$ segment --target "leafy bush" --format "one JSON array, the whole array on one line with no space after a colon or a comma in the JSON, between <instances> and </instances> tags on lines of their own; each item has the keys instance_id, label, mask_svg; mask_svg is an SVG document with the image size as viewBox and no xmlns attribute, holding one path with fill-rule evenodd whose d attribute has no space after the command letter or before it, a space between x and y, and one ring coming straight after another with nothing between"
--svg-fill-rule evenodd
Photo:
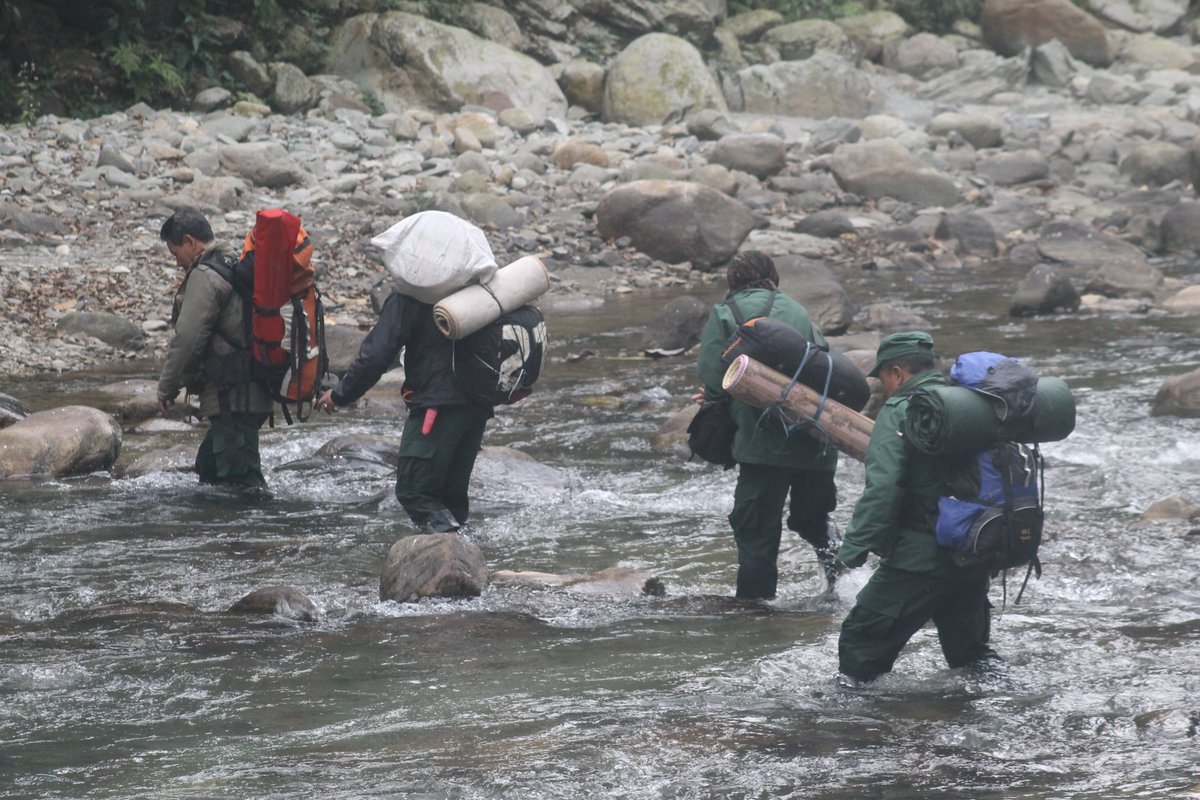
<instances>
[{"instance_id":1,"label":"leafy bush","mask_svg":"<svg viewBox=\"0 0 1200 800\"><path fill-rule=\"evenodd\" d=\"M125 42L108 51L109 61L122 72L135 100L141 102L149 101L165 95L175 95L183 89L184 83L179 70L147 45L142 43Z\"/></svg>"}]
</instances>

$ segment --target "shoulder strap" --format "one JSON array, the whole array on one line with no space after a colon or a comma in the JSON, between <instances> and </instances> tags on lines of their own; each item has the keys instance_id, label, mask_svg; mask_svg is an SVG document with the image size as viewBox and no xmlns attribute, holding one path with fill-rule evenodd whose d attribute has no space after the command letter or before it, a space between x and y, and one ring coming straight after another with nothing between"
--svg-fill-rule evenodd
<instances>
[{"instance_id":1,"label":"shoulder strap","mask_svg":"<svg viewBox=\"0 0 1200 800\"><path fill-rule=\"evenodd\" d=\"M732 296L725 300L725 305L729 307L734 317L735 324L738 328L747 321L745 315ZM767 305L763 312L761 313L760 317L768 317L773 306L777 294L777 290L771 290Z\"/></svg>"}]
</instances>

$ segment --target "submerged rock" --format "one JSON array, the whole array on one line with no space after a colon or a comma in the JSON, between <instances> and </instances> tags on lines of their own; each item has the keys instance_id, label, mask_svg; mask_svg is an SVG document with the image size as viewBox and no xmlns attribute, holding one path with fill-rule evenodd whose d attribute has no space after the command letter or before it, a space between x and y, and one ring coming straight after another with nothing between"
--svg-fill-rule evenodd
<instances>
[{"instance_id":1,"label":"submerged rock","mask_svg":"<svg viewBox=\"0 0 1200 800\"><path fill-rule=\"evenodd\" d=\"M324 614L309 597L299 590L289 586L268 586L255 589L240 599L227 610L231 613L275 615L286 619L307 622L318 622L323 618Z\"/></svg>"}]
</instances>

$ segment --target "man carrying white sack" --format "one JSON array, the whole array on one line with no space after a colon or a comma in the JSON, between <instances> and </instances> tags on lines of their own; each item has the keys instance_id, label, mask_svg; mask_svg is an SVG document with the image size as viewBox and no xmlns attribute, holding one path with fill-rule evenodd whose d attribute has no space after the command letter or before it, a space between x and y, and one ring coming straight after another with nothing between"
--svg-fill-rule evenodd
<instances>
[{"instance_id":1,"label":"man carrying white sack","mask_svg":"<svg viewBox=\"0 0 1200 800\"><path fill-rule=\"evenodd\" d=\"M453 371L456 342L443 334L434 322L433 305L406 292L415 292L434 302L447 289L443 288L432 295L399 280L406 293L393 292L384 303L379 319L365 339L354 362L335 387L318 400L317 407L329 411L352 404L364 395L394 363L404 348L405 381L402 392L410 411L402 433L395 491L398 500L417 527L426 532L458 531L469 515L468 487L476 458L480 450L487 421L494 416L494 406L473 401L462 391ZM455 231L468 223L428 213L407 219L376 240L394 278L398 278L391 264L407 260L410 277L419 267L429 270L429 261L420 264L422 252L445 255L447 242L457 244L464 232L473 234L479 229ZM396 262L388 263L391 255L398 254ZM394 231L407 238L400 242Z\"/></svg>"}]
</instances>

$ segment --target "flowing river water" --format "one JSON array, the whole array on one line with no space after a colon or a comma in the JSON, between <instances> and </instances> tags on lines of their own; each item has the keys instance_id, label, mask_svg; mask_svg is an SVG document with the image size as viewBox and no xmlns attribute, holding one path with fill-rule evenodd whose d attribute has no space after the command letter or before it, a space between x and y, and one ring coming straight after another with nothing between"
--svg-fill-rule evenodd
<instances>
[{"instance_id":1,"label":"flowing river water","mask_svg":"<svg viewBox=\"0 0 1200 800\"><path fill-rule=\"evenodd\" d=\"M649 436L695 389L691 359L637 360L641 328L672 295L647 292L582 306L547 304L553 359L533 397L498 414L485 443L515 446L567 476L566 487L476 484L472 535L493 568L577 574L622 565L662 577L666 597L493 586L478 600L379 603L378 570L390 543L413 532L391 493L391 470L350 462L316 470L279 469L345 432L399 435L396 423L345 413L263 433L263 448L274 500L247 506L175 472L122 480L102 476L0 487L0 797L9 798L882 798L1154 798L1200 796L1200 540L1185 522L1144 524L1139 515L1154 499L1191 492L1200 474L1200 420L1149 417L1150 401L1164 378L1198 366L1200 343L1194 320L1163 315L1074 315L1026 321L1006 317L1011 275L864 273L845 284L858 303L902 295L930 319L944 355L985 347L1025 358L1039 371L1067 379L1078 401L1078 427L1067 441L1046 445L1047 539L1041 551L1046 572L1015 606L1013 578L993 633L1004 666L986 673L947 670L931 630L918 633L891 673L862 691L835 683L837 630L870 569L855 570L825 596L810 548L791 533L784 538L779 599L765 608L730 603L736 557L726 521L735 475L650 448ZM39 409L87 400L94 387L124 377L154 377L152 364L123 371L11 380L5 390ZM295 585L326 610L316 625L220 613L249 589L272 584ZM862 465L842 457L836 519L844 527L862 485ZM598 357L567 363L565 355L586 349ZM128 435L129 453L150 444Z\"/></svg>"}]
</instances>

